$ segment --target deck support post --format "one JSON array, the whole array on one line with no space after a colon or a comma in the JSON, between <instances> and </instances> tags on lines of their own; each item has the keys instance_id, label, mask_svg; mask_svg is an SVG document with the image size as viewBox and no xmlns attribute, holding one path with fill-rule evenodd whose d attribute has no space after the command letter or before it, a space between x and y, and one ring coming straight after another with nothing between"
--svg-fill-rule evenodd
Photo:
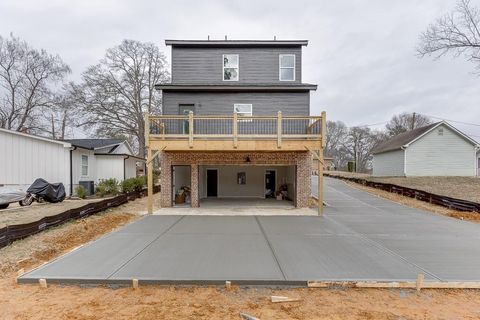
<instances>
[{"instance_id":1,"label":"deck support post","mask_svg":"<svg viewBox=\"0 0 480 320\"><path fill-rule=\"evenodd\" d=\"M280 111L278 111L277 116L277 147L280 148L281 148L282 144L282 112Z\"/></svg>"},{"instance_id":2,"label":"deck support post","mask_svg":"<svg viewBox=\"0 0 480 320\"><path fill-rule=\"evenodd\" d=\"M238 114L235 112L234 111L233 118L233 125L232 129L233 139L233 144L234 148L237 148L238 146Z\"/></svg>"},{"instance_id":3,"label":"deck support post","mask_svg":"<svg viewBox=\"0 0 480 320\"><path fill-rule=\"evenodd\" d=\"M326 112L322 110L321 115L321 145L320 149L318 153L318 181L318 214L322 216L324 207L323 205L324 199L324 180L323 176L324 166L324 156L323 151L326 145Z\"/></svg>"},{"instance_id":4,"label":"deck support post","mask_svg":"<svg viewBox=\"0 0 480 320\"><path fill-rule=\"evenodd\" d=\"M147 183L148 193L147 208L148 214L152 214L153 212L153 163L152 152L151 148L148 148L148 155L147 159L149 160L147 163Z\"/></svg>"},{"instance_id":5,"label":"deck support post","mask_svg":"<svg viewBox=\"0 0 480 320\"><path fill-rule=\"evenodd\" d=\"M148 112L144 112L144 122L145 146L147 149L147 164L146 162L147 170L147 212L152 215L153 211L153 168L152 149L150 146L150 121Z\"/></svg>"},{"instance_id":6,"label":"deck support post","mask_svg":"<svg viewBox=\"0 0 480 320\"><path fill-rule=\"evenodd\" d=\"M192 148L193 148L193 138L194 128L193 113L194 112L190 111L188 116L189 126L189 147Z\"/></svg>"}]
</instances>

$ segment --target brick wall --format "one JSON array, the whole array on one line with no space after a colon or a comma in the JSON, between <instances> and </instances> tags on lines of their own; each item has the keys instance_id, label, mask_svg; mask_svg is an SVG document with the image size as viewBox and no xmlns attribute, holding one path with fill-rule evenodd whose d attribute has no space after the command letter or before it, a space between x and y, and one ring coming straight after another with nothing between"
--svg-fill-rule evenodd
<instances>
[{"instance_id":1,"label":"brick wall","mask_svg":"<svg viewBox=\"0 0 480 320\"><path fill-rule=\"evenodd\" d=\"M172 204L172 188L171 165L190 165L191 169L192 207L198 207L199 203L198 180L199 165L245 165L247 157L250 159L249 165L297 165L296 186L296 194L295 205L300 208L307 207L311 193L310 186L311 160L310 152L304 152L161 152L160 156L161 170L161 175L160 179L161 187L161 207L170 207Z\"/></svg>"}]
</instances>

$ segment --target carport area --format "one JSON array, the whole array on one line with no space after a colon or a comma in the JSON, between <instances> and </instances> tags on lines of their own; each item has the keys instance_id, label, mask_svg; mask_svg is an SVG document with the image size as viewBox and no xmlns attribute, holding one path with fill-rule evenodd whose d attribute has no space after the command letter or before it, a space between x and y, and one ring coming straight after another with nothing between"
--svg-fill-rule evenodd
<instances>
[{"instance_id":1,"label":"carport area","mask_svg":"<svg viewBox=\"0 0 480 320\"><path fill-rule=\"evenodd\" d=\"M189 284L221 284L228 280L238 284L265 285L305 285L307 281L321 280L346 281L352 280L401 281L413 281L419 273L425 274L425 280L448 281L480 281L480 225L430 213L411 208L380 198L350 187L341 181L326 179L325 199L329 204L323 217L311 216L207 216L157 215L147 216L142 219L25 274L18 279L21 283L36 282L43 277L49 282L72 283L107 283L114 284L131 283L132 279L138 279L142 283Z\"/></svg>"}]
</instances>

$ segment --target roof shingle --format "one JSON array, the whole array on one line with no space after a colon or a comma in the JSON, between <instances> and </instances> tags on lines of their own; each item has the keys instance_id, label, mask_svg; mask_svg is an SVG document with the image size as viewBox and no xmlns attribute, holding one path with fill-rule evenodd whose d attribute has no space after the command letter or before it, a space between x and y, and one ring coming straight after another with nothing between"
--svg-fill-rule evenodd
<instances>
[{"instance_id":1,"label":"roof shingle","mask_svg":"<svg viewBox=\"0 0 480 320\"><path fill-rule=\"evenodd\" d=\"M423 134L439 124L441 122L437 122L426 126L418 128L399 134L384 142L379 145L373 149L372 154L376 154L399 149L403 146L414 140Z\"/></svg>"}]
</instances>

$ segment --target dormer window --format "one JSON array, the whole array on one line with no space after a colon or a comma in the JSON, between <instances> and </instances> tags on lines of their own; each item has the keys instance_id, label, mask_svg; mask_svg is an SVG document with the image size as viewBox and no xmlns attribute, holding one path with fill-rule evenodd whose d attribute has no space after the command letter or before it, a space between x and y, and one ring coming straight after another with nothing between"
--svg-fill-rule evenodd
<instances>
[{"instance_id":1,"label":"dormer window","mask_svg":"<svg viewBox=\"0 0 480 320\"><path fill-rule=\"evenodd\" d=\"M223 80L226 81L238 81L239 79L239 55L237 54L224 54L223 57Z\"/></svg>"},{"instance_id":2,"label":"dormer window","mask_svg":"<svg viewBox=\"0 0 480 320\"><path fill-rule=\"evenodd\" d=\"M293 54L283 54L279 55L279 80L282 81L294 81L295 79L295 55Z\"/></svg>"}]
</instances>

